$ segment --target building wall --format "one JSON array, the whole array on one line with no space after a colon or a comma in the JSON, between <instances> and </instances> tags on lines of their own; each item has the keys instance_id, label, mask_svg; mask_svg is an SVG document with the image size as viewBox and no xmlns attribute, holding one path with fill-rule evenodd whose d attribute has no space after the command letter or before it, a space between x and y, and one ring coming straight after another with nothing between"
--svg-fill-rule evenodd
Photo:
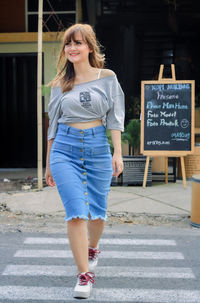
<instances>
[{"instance_id":1,"label":"building wall","mask_svg":"<svg viewBox=\"0 0 200 303\"><path fill-rule=\"evenodd\" d=\"M25 0L1 0L0 13L0 32L25 32Z\"/></svg>"},{"instance_id":2,"label":"building wall","mask_svg":"<svg viewBox=\"0 0 200 303\"><path fill-rule=\"evenodd\" d=\"M57 59L60 48L60 42L43 42L44 63L44 84L47 84L54 76L56 71L56 67ZM0 53L22 53L33 52L37 52L37 45L36 41L31 43L0 43ZM48 93L45 98L45 112L47 112L47 108L49 100L49 98Z\"/></svg>"}]
</instances>

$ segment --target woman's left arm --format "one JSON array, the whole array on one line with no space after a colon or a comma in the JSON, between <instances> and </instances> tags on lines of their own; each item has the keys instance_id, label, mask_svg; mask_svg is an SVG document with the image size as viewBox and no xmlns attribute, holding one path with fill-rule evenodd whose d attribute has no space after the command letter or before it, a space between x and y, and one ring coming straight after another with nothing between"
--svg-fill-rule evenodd
<instances>
[{"instance_id":1,"label":"woman's left arm","mask_svg":"<svg viewBox=\"0 0 200 303\"><path fill-rule=\"evenodd\" d=\"M114 149L113 157L112 158L113 172L113 176L117 177L122 173L123 169L123 161L122 157L121 142L121 131L119 130L111 129L110 131L113 145Z\"/></svg>"}]
</instances>

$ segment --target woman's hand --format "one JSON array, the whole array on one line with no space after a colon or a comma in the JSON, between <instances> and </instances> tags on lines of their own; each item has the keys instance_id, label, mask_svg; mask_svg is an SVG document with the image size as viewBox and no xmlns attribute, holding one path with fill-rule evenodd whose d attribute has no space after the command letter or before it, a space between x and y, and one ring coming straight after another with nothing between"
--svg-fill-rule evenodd
<instances>
[{"instance_id":1,"label":"woman's hand","mask_svg":"<svg viewBox=\"0 0 200 303\"><path fill-rule=\"evenodd\" d=\"M122 173L123 169L123 161L121 153L119 154L114 153L112 159L113 172L113 176L117 177Z\"/></svg>"},{"instance_id":2,"label":"woman's hand","mask_svg":"<svg viewBox=\"0 0 200 303\"><path fill-rule=\"evenodd\" d=\"M45 177L47 185L48 185L52 187L56 185L53 179L51 172L50 167L46 167Z\"/></svg>"}]
</instances>

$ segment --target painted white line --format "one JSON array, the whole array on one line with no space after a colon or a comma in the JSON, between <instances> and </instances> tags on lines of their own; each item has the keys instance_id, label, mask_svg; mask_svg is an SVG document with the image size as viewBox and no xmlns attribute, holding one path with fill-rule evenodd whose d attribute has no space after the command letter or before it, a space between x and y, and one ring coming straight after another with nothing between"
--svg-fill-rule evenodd
<instances>
[{"instance_id":1,"label":"painted white line","mask_svg":"<svg viewBox=\"0 0 200 303\"><path fill-rule=\"evenodd\" d=\"M184 259L184 257L182 253L178 252L162 252L130 251L103 251L103 253L99 256L102 258L111 259L115 258L132 259L160 259L169 260L180 259ZM72 258L72 252L68 250L19 250L15 253L14 257L35 258Z\"/></svg>"},{"instance_id":2,"label":"painted white line","mask_svg":"<svg viewBox=\"0 0 200 303\"><path fill-rule=\"evenodd\" d=\"M165 278L188 279L194 279L195 277L191 269L182 267L133 267L111 266L100 266L96 268L95 272L98 277L116 277L121 278L119 277L136 278ZM8 276L8 275L15 276L66 276L68 277L77 275L77 270L75 266L55 266L33 265L8 265L2 274Z\"/></svg>"},{"instance_id":3,"label":"painted white line","mask_svg":"<svg viewBox=\"0 0 200 303\"><path fill-rule=\"evenodd\" d=\"M136 302L161 303L199 303L200 291L196 290L170 290L148 289L140 289L120 288L116 288L102 289L94 288L91 296L88 301L100 301L105 302L109 301L113 302L120 301ZM0 299L17 300L52 300L56 301L57 300L72 301L73 289L64 287L35 287L15 286L11 286L7 285L5 286L0 286Z\"/></svg>"},{"instance_id":4,"label":"painted white line","mask_svg":"<svg viewBox=\"0 0 200 303\"><path fill-rule=\"evenodd\" d=\"M100 240L100 244L113 245L147 245L166 246L176 246L176 242L175 240L155 239L119 239L121 238L113 239L108 238L106 239L102 239ZM69 244L69 240L66 238L60 238L34 237L29 237L24 240L24 244L50 244L54 245L63 244Z\"/></svg>"}]
</instances>

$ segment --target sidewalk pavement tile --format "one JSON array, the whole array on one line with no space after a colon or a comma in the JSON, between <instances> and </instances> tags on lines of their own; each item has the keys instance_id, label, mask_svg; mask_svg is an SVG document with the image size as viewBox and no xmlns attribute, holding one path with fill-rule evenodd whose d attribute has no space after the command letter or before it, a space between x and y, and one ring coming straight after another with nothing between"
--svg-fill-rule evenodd
<instances>
[{"instance_id":1,"label":"sidewalk pavement tile","mask_svg":"<svg viewBox=\"0 0 200 303\"><path fill-rule=\"evenodd\" d=\"M188 214L187 210L177 208L148 198L144 197L140 197L140 198L125 202L117 204L118 205L109 205L108 203L108 211L117 212L128 212L138 214L145 214L143 213L150 214Z\"/></svg>"},{"instance_id":2,"label":"sidewalk pavement tile","mask_svg":"<svg viewBox=\"0 0 200 303\"><path fill-rule=\"evenodd\" d=\"M25 213L40 213L49 214L57 212L64 211L63 205L60 198L56 188L45 187L42 191L34 192L26 192L18 193L11 195L8 199L6 203L9 208L13 211L21 211Z\"/></svg>"},{"instance_id":3,"label":"sidewalk pavement tile","mask_svg":"<svg viewBox=\"0 0 200 303\"><path fill-rule=\"evenodd\" d=\"M181 181L177 181L177 183L157 183L152 185L152 187L142 188L142 186L115 186L111 187L108 197L108 210L114 212L124 212L158 214L188 214L190 210L191 198L191 182L187 182L187 187L185 190ZM46 187L41 191L34 191L20 192L2 196L2 198L9 208L13 211L21 211L25 213L34 213L53 214L64 211L63 205L56 188Z\"/></svg>"}]
</instances>

